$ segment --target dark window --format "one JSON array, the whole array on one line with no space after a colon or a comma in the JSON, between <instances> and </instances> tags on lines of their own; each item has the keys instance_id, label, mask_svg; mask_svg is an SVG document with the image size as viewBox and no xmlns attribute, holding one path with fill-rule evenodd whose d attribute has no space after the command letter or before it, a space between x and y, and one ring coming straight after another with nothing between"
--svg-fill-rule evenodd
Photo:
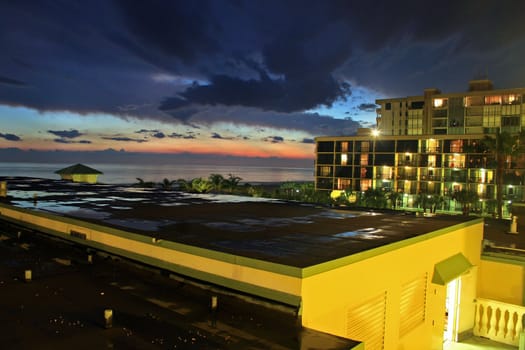
<instances>
[{"instance_id":1,"label":"dark window","mask_svg":"<svg viewBox=\"0 0 525 350\"><path fill-rule=\"evenodd\" d=\"M334 150L334 142L332 141L320 141L318 142L317 143L317 152L333 152Z\"/></svg>"},{"instance_id":2,"label":"dark window","mask_svg":"<svg viewBox=\"0 0 525 350\"><path fill-rule=\"evenodd\" d=\"M385 106L385 110L391 110L391 103L386 103Z\"/></svg>"},{"instance_id":3,"label":"dark window","mask_svg":"<svg viewBox=\"0 0 525 350\"><path fill-rule=\"evenodd\" d=\"M393 154L375 154L375 159L374 164L377 166L384 166L382 165L390 166L394 166L395 164L395 155Z\"/></svg>"},{"instance_id":4,"label":"dark window","mask_svg":"<svg viewBox=\"0 0 525 350\"><path fill-rule=\"evenodd\" d=\"M330 164L330 165L334 163L334 155L332 154L318 154L317 157L317 163L320 164Z\"/></svg>"},{"instance_id":5,"label":"dark window","mask_svg":"<svg viewBox=\"0 0 525 350\"><path fill-rule=\"evenodd\" d=\"M397 143L397 152L405 152L416 153L418 150L418 141L416 140L398 140Z\"/></svg>"},{"instance_id":6,"label":"dark window","mask_svg":"<svg viewBox=\"0 0 525 350\"><path fill-rule=\"evenodd\" d=\"M318 189L332 189L332 179L326 178L318 178L317 181L316 185Z\"/></svg>"},{"instance_id":7,"label":"dark window","mask_svg":"<svg viewBox=\"0 0 525 350\"><path fill-rule=\"evenodd\" d=\"M414 109L422 109L424 106L424 101L414 101L412 102L411 103L411 108Z\"/></svg>"},{"instance_id":8,"label":"dark window","mask_svg":"<svg viewBox=\"0 0 525 350\"><path fill-rule=\"evenodd\" d=\"M396 141L389 141L377 140L375 143L375 152L394 152L395 142Z\"/></svg>"},{"instance_id":9,"label":"dark window","mask_svg":"<svg viewBox=\"0 0 525 350\"><path fill-rule=\"evenodd\" d=\"M520 117L518 116L502 116L501 121L501 126L519 126L520 124Z\"/></svg>"},{"instance_id":10,"label":"dark window","mask_svg":"<svg viewBox=\"0 0 525 350\"><path fill-rule=\"evenodd\" d=\"M352 176L352 167L348 167L348 166L346 167L336 167L336 169L335 176L338 177L351 178Z\"/></svg>"}]
</instances>

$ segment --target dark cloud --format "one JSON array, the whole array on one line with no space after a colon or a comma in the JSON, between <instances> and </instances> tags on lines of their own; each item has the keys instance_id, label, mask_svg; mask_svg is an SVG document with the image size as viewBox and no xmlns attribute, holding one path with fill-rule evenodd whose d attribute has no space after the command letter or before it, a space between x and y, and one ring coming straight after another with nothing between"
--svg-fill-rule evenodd
<instances>
[{"instance_id":1,"label":"dark cloud","mask_svg":"<svg viewBox=\"0 0 525 350\"><path fill-rule=\"evenodd\" d=\"M219 122L227 122L236 125L240 124L255 127L258 132L265 132L269 128L290 130L300 130L314 136L329 135L353 135L361 125L350 118L340 119L314 113L291 113L265 112L255 108L246 108L242 107L228 108L224 106L206 107L189 106L192 112L190 116L193 122L205 125L212 125Z\"/></svg>"},{"instance_id":2,"label":"dark cloud","mask_svg":"<svg viewBox=\"0 0 525 350\"><path fill-rule=\"evenodd\" d=\"M152 137L160 139L165 138L166 136L162 131L155 129L141 129L137 131L135 131L135 133L140 134L148 134Z\"/></svg>"},{"instance_id":3,"label":"dark cloud","mask_svg":"<svg viewBox=\"0 0 525 350\"><path fill-rule=\"evenodd\" d=\"M63 131L55 130L48 130L47 132L59 137L71 139L84 135L77 130L73 129L70 130L61 130Z\"/></svg>"},{"instance_id":4,"label":"dark cloud","mask_svg":"<svg viewBox=\"0 0 525 350\"><path fill-rule=\"evenodd\" d=\"M301 142L305 144L315 144L315 140L313 139L308 138L304 138Z\"/></svg>"},{"instance_id":5,"label":"dark cloud","mask_svg":"<svg viewBox=\"0 0 525 350\"><path fill-rule=\"evenodd\" d=\"M26 86L26 85L24 82L6 77L0 76L0 84L10 85L13 86L17 87Z\"/></svg>"},{"instance_id":6,"label":"dark cloud","mask_svg":"<svg viewBox=\"0 0 525 350\"><path fill-rule=\"evenodd\" d=\"M141 129L137 131L134 132L137 133L157 133L160 131L156 129L151 130L147 129Z\"/></svg>"},{"instance_id":7,"label":"dark cloud","mask_svg":"<svg viewBox=\"0 0 525 350\"><path fill-rule=\"evenodd\" d=\"M189 133L185 135L177 133L173 133L169 135L168 136L168 137L178 139L194 139L196 138L194 134Z\"/></svg>"},{"instance_id":8,"label":"dark cloud","mask_svg":"<svg viewBox=\"0 0 525 350\"><path fill-rule=\"evenodd\" d=\"M265 141L273 143L282 143L284 142L284 138L280 136L270 136L268 137L267 137L263 140Z\"/></svg>"},{"instance_id":9,"label":"dark cloud","mask_svg":"<svg viewBox=\"0 0 525 350\"><path fill-rule=\"evenodd\" d=\"M0 133L0 138L3 138L8 141L22 141L22 139L18 136L14 134L6 133Z\"/></svg>"},{"instance_id":10,"label":"dark cloud","mask_svg":"<svg viewBox=\"0 0 525 350\"><path fill-rule=\"evenodd\" d=\"M343 99L350 95L350 84L338 82L331 76L320 77L316 74L311 74L298 79L290 81L282 79L271 80L267 75L260 80L243 80L222 75L211 77L211 85L195 85L180 93L178 97L168 98L163 101L159 107L163 112L193 104L257 107L262 109L283 112L292 112L310 109L323 105L330 106L338 99ZM316 89L323 91L322 95ZM183 116L181 120L187 120Z\"/></svg>"},{"instance_id":11,"label":"dark cloud","mask_svg":"<svg viewBox=\"0 0 525 350\"><path fill-rule=\"evenodd\" d=\"M88 140L80 140L76 141L72 140L68 140L63 138L58 138L60 139L54 139L53 141L57 143L68 144L91 144L92 142Z\"/></svg>"},{"instance_id":12,"label":"dark cloud","mask_svg":"<svg viewBox=\"0 0 525 350\"><path fill-rule=\"evenodd\" d=\"M132 142L141 143L148 142L147 140L143 139L135 139L127 137L124 137L116 136L114 137L102 137L102 139L114 141L123 142Z\"/></svg>"},{"instance_id":13,"label":"dark cloud","mask_svg":"<svg viewBox=\"0 0 525 350\"><path fill-rule=\"evenodd\" d=\"M357 106L357 108L361 111L372 112L376 112L376 108L379 107L374 103L363 103Z\"/></svg>"},{"instance_id":14,"label":"dark cloud","mask_svg":"<svg viewBox=\"0 0 525 350\"><path fill-rule=\"evenodd\" d=\"M70 111L83 114L93 112L111 113L126 118L130 117L197 124L197 120L230 121L279 129L292 125L313 135L325 134L324 130L355 130L356 123L349 120L337 122L305 112L319 106L331 106L355 93L356 87L363 86L390 96L421 94L424 88L435 87L452 92L465 90L468 80L481 72L494 79L497 87L521 87L525 78L525 70L521 61L525 54L525 1L509 0L503 5L496 2L467 0L430 5L421 1L354 1L340 0L307 2L295 0L285 1L202 0L186 1L94 0L89 2L5 1L0 5L0 104L29 107L44 111ZM211 116L205 109L215 110L229 107L234 112ZM252 113L244 118L234 110L249 108Z\"/></svg>"},{"instance_id":15,"label":"dark cloud","mask_svg":"<svg viewBox=\"0 0 525 350\"><path fill-rule=\"evenodd\" d=\"M232 140L235 138L231 137L225 137L219 134L219 133L214 132L211 134L211 138L214 139L228 140Z\"/></svg>"}]
</instances>

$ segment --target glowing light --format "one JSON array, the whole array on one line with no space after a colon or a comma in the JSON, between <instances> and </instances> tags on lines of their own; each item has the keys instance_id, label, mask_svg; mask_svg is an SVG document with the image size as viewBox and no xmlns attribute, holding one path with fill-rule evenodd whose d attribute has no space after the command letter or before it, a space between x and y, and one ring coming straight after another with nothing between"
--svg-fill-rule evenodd
<instances>
[{"instance_id":1,"label":"glowing light","mask_svg":"<svg viewBox=\"0 0 525 350\"><path fill-rule=\"evenodd\" d=\"M376 137L380 135L380 131L377 129L371 129L373 130L371 132L372 136Z\"/></svg>"}]
</instances>

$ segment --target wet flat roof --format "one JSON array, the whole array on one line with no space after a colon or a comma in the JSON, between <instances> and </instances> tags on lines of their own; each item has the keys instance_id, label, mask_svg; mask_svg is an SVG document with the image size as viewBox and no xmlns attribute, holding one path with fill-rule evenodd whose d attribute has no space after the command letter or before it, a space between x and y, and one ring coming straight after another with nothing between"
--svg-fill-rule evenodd
<instances>
[{"instance_id":1,"label":"wet flat roof","mask_svg":"<svg viewBox=\"0 0 525 350\"><path fill-rule=\"evenodd\" d=\"M57 214L166 240L301 268L329 261L417 236L468 221L469 217L451 216L419 217L397 212L385 213L341 210L270 199L214 194L192 194L176 191L166 191L159 189L145 189L128 186L72 183L60 180L0 177L8 183L8 196L6 202L19 207Z\"/></svg>"}]
</instances>

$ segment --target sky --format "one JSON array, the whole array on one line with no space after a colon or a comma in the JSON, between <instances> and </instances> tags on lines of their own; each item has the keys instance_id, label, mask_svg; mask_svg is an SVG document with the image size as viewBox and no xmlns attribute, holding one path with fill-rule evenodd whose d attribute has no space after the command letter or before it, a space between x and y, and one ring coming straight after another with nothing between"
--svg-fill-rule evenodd
<instances>
[{"instance_id":1,"label":"sky","mask_svg":"<svg viewBox=\"0 0 525 350\"><path fill-rule=\"evenodd\" d=\"M426 88L436 87L445 92L465 92L470 79L489 77L497 88L525 87L525 1L505 0L500 2L483 0L443 1L431 4L425 1L283 0L149 0L92 0L88 1L52 0L1 0L0 5L0 149L42 151L41 161L56 161L59 153L93 151L102 152L233 156L258 159L263 163L272 159L313 160L315 136L353 135L359 127L373 127L375 123L375 99L419 95Z\"/></svg>"}]
</instances>

